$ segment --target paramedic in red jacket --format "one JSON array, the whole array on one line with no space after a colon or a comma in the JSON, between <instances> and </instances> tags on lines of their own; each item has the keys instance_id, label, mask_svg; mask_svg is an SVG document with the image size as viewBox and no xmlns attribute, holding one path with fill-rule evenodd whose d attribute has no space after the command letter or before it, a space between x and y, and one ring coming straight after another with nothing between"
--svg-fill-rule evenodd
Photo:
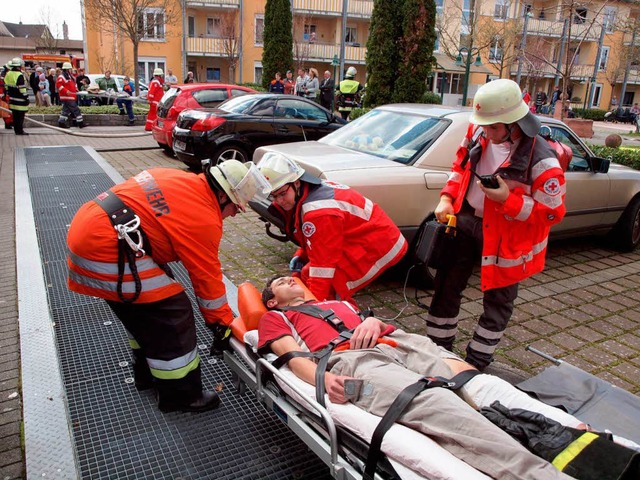
<instances>
[{"instance_id":1,"label":"paramedic in red jacket","mask_svg":"<svg viewBox=\"0 0 640 480\"><path fill-rule=\"evenodd\" d=\"M270 183L272 204L285 220L287 237L300 247L295 253L290 265L292 271L301 271L301 278L318 300L333 299L351 300L353 294L370 283L384 271L398 262L406 253L407 243L397 227L379 206L350 187L332 182L322 182L317 178L308 174L294 162L281 154L270 152L265 155L259 164L259 169Z\"/></svg>"},{"instance_id":2,"label":"paramedic in red jacket","mask_svg":"<svg viewBox=\"0 0 640 480\"><path fill-rule=\"evenodd\" d=\"M153 73L155 77L150 81L147 97L149 105L149 110L146 121L145 128L146 131L151 131L154 123L157 117L157 109L159 102L164 94L163 84L164 74L162 68L156 68Z\"/></svg>"},{"instance_id":3,"label":"paramedic in red jacket","mask_svg":"<svg viewBox=\"0 0 640 480\"><path fill-rule=\"evenodd\" d=\"M543 270L550 227L564 218L566 186L563 172L553 150L539 134L540 122L529 110L516 83L505 78L484 84L475 95L470 123L480 126L471 143L465 138L453 166L451 175L441 194L441 199L434 213L438 220L445 223L447 214L456 214L458 230L456 253L450 256L455 259L452 265L437 272L434 292L427 320L427 335L439 345L451 350L456 334L462 293L477 261L481 256L481 285L484 309L466 352L466 361L483 370L493 359L493 355L511 317L519 282ZM480 175L497 175L498 188L486 188L472 174L472 170ZM468 146L469 158L465 160Z\"/></svg>"},{"instance_id":4,"label":"paramedic in red jacket","mask_svg":"<svg viewBox=\"0 0 640 480\"><path fill-rule=\"evenodd\" d=\"M77 103L77 87L76 80L72 73L72 66L70 62L64 62L62 68L62 73L57 77L56 84L56 88L58 91L59 98L62 104L62 110L58 120L58 126L61 128L69 128L69 117L75 118L77 126L81 128L85 127L83 117Z\"/></svg>"},{"instance_id":5,"label":"paramedic in red jacket","mask_svg":"<svg viewBox=\"0 0 640 480\"><path fill-rule=\"evenodd\" d=\"M68 246L69 288L75 292L105 299L128 332L133 353L135 384L140 390L156 386L158 393L158 406L163 411L204 411L216 407L220 401L215 393L202 390L200 363L196 341L196 330L193 310L183 286L174 279L166 263L180 260L188 272L199 308L214 337L212 350L222 347L233 315L228 303L218 254L224 219L244 210L248 200L258 193L267 196L269 185L253 164L246 165L232 159L216 167L206 166L203 173L198 175L173 169L156 168L144 171L80 207L70 226L67 240ZM128 262L122 275L119 274L119 244L118 235L105 210L98 202L105 198L114 193L138 218L144 241L140 254L134 261L134 273ZM127 236L135 243L138 235L131 232Z\"/></svg>"}]
</instances>

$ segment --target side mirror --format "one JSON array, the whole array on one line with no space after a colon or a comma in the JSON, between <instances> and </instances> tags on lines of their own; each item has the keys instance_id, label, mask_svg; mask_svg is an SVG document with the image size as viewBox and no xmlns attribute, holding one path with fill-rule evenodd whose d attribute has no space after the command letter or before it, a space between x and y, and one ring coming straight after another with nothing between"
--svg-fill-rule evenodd
<instances>
[{"instance_id":1,"label":"side mirror","mask_svg":"<svg viewBox=\"0 0 640 480\"><path fill-rule=\"evenodd\" d=\"M605 174L608 172L610 165L611 161L610 157L606 159L601 157L591 157L590 159L591 167L595 173L601 173Z\"/></svg>"}]
</instances>

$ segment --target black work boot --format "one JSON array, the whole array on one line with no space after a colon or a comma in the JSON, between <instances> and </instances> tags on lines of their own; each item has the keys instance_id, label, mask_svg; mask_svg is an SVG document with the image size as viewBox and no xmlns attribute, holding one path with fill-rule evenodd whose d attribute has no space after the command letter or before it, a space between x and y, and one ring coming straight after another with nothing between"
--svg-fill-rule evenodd
<instances>
[{"instance_id":1,"label":"black work boot","mask_svg":"<svg viewBox=\"0 0 640 480\"><path fill-rule=\"evenodd\" d=\"M119 115L125 115L126 113L124 109L120 109L119 111Z\"/></svg>"},{"instance_id":2,"label":"black work boot","mask_svg":"<svg viewBox=\"0 0 640 480\"><path fill-rule=\"evenodd\" d=\"M68 124L66 123L59 122L58 125L59 128L68 129L70 128Z\"/></svg>"},{"instance_id":3,"label":"black work boot","mask_svg":"<svg viewBox=\"0 0 640 480\"><path fill-rule=\"evenodd\" d=\"M9 124L6 124L6 122L4 128L7 129L13 129L13 125Z\"/></svg>"},{"instance_id":4,"label":"black work boot","mask_svg":"<svg viewBox=\"0 0 640 480\"><path fill-rule=\"evenodd\" d=\"M154 380L143 352L139 349L134 349L133 352L132 367L134 376L135 386L138 391L142 391L150 389L154 387Z\"/></svg>"},{"instance_id":5,"label":"black work boot","mask_svg":"<svg viewBox=\"0 0 640 480\"><path fill-rule=\"evenodd\" d=\"M187 376L181 379L169 380L158 380L156 384L158 393L158 408L165 413L176 411L187 412L203 412L217 408L220 403L220 399L216 393L202 389L200 365L195 370L191 371Z\"/></svg>"}]
</instances>

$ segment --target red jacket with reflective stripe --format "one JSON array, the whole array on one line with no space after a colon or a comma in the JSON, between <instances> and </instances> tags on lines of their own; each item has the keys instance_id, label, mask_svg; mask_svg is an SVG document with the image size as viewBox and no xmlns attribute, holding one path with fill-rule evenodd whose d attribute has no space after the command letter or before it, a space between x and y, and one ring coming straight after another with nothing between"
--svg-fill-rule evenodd
<instances>
[{"instance_id":1,"label":"red jacket with reflective stripe","mask_svg":"<svg viewBox=\"0 0 640 480\"><path fill-rule=\"evenodd\" d=\"M56 83L56 87L58 91L59 97L61 101L73 101L77 100L77 87L76 82L72 75L69 74L69 80L63 75L65 74L60 74L57 78Z\"/></svg>"},{"instance_id":2,"label":"red jacket with reflective stripe","mask_svg":"<svg viewBox=\"0 0 640 480\"><path fill-rule=\"evenodd\" d=\"M222 232L222 216L218 202L204 175L196 175L178 170L157 168L145 171L110 189L140 217L142 227L152 247L152 258L146 256L136 262L142 283L142 291L136 303L145 303L163 300L184 290L180 284L169 277L158 265L178 260L182 262L189 274L202 314L208 324L221 323L229 325L234 318L227 302L218 253ZM68 235L69 259L69 287L72 291L120 302L117 293L117 267L118 257L117 234L102 207L92 200L80 207L71 224ZM127 266L123 289L130 295L134 290L133 278Z\"/></svg>"},{"instance_id":3,"label":"red jacket with reflective stripe","mask_svg":"<svg viewBox=\"0 0 640 480\"><path fill-rule=\"evenodd\" d=\"M294 210L285 214L287 234L302 248L295 254L308 259L309 278L307 286L319 300L334 298L334 291L343 299L350 299L352 295L375 279L385 270L399 261L407 251L407 242L393 222L379 206L347 186L330 182L315 186L301 181L302 195Z\"/></svg>"},{"instance_id":4,"label":"red jacket with reflective stripe","mask_svg":"<svg viewBox=\"0 0 640 480\"><path fill-rule=\"evenodd\" d=\"M512 154L495 173L500 174L510 188L510 194L503 205L485 198L484 208L481 283L482 291L515 284L543 270L550 227L562 220L566 212L564 201L566 193L565 177L553 150L544 138L539 136L535 139L523 136ZM452 168L453 172L441 193L452 197L455 214L460 211L472 177L471 170L479 163L486 140L482 137L470 150L469 160L463 165L467 141L465 137Z\"/></svg>"},{"instance_id":5,"label":"red jacket with reflective stripe","mask_svg":"<svg viewBox=\"0 0 640 480\"><path fill-rule=\"evenodd\" d=\"M161 99L164 94L162 83L160 80L154 77L149 85L149 90L147 95L147 99L150 104L157 105Z\"/></svg>"}]
</instances>

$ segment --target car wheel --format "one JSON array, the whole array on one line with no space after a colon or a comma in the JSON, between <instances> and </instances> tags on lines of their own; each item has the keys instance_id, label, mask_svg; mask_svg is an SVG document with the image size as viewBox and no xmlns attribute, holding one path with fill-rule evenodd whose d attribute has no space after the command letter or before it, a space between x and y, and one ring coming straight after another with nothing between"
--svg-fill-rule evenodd
<instances>
[{"instance_id":1,"label":"car wheel","mask_svg":"<svg viewBox=\"0 0 640 480\"><path fill-rule=\"evenodd\" d=\"M635 249L640 243L640 196L636 196L628 205L620 218L610 233L611 244L617 249L624 252L629 252Z\"/></svg>"},{"instance_id":2,"label":"car wheel","mask_svg":"<svg viewBox=\"0 0 640 480\"><path fill-rule=\"evenodd\" d=\"M173 149L168 145L158 142L159 147L162 149L165 154L171 157L175 156L174 155Z\"/></svg>"},{"instance_id":3,"label":"car wheel","mask_svg":"<svg viewBox=\"0 0 640 480\"><path fill-rule=\"evenodd\" d=\"M230 160L237 160L243 163L247 162L251 160L247 151L243 148L237 145L231 144L227 144L219 147L215 150L211 156L212 165L216 165L225 161Z\"/></svg>"}]
</instances>

